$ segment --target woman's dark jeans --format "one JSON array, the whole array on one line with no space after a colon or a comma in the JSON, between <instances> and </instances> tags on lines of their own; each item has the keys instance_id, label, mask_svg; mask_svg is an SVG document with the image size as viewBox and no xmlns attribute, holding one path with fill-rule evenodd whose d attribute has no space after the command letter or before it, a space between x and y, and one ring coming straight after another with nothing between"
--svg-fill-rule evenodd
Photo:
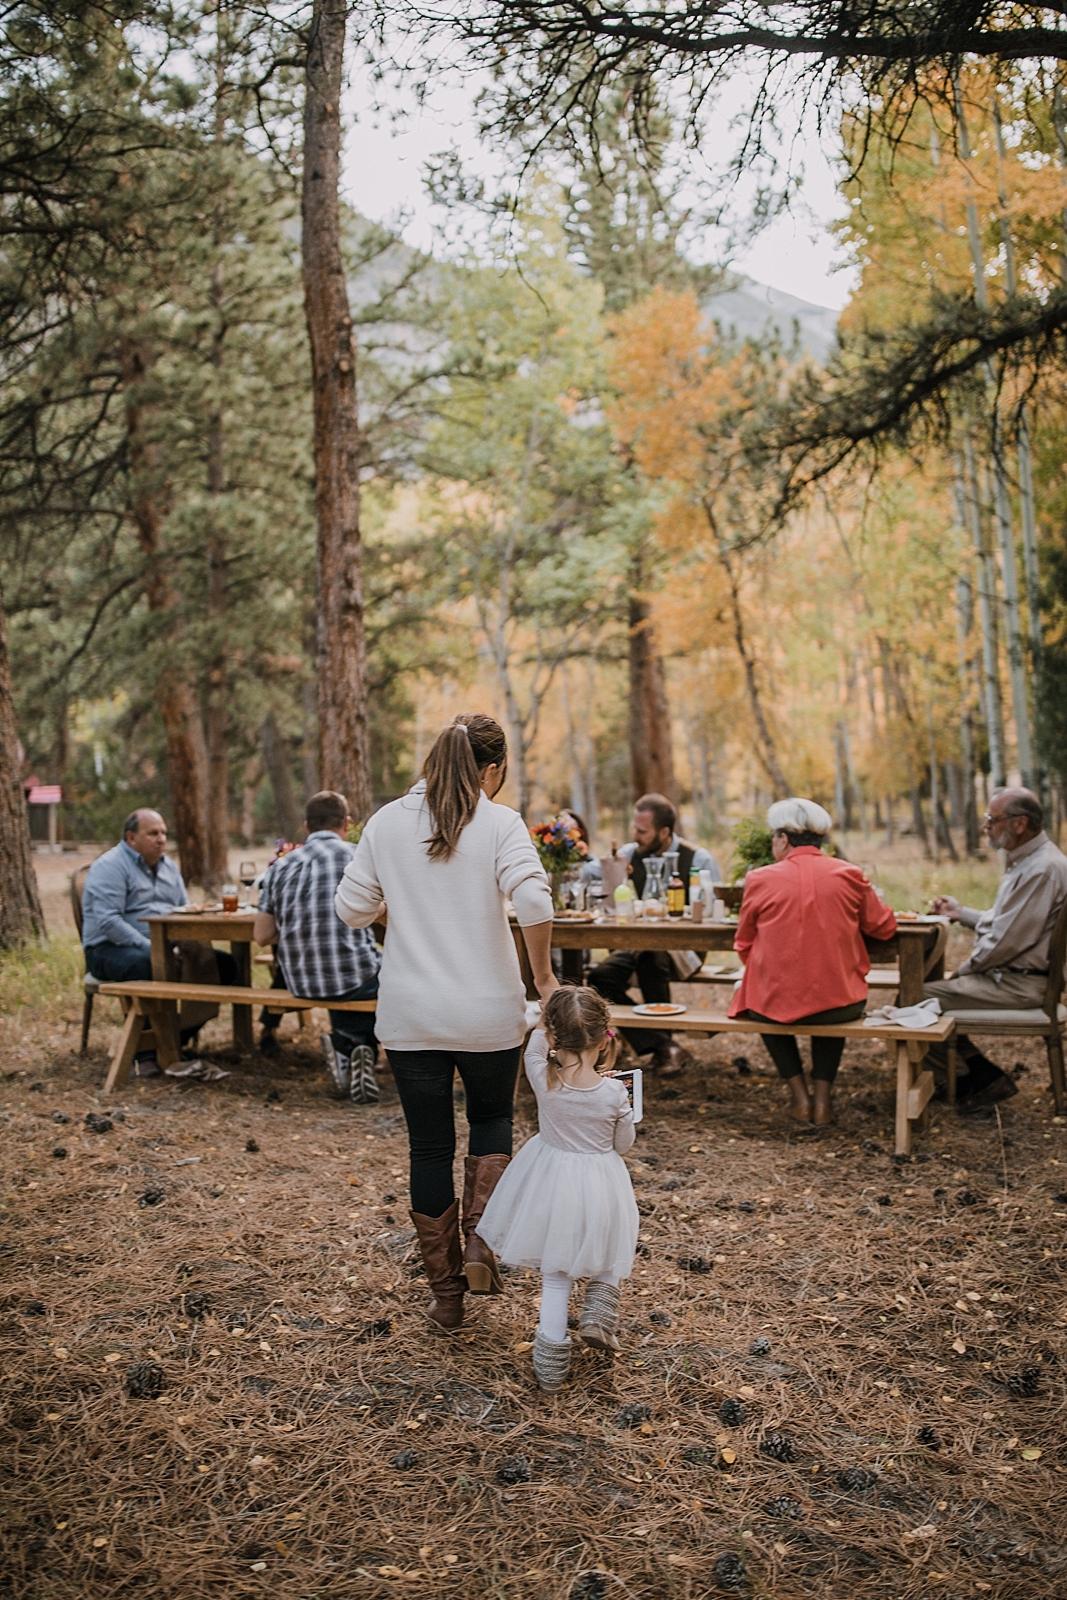
<instances>
[{"instance_id":1,"label":"woman's dark jeans","mask_svg":"<svg viewBox=\"0 0 1067 1600\"><path fill-rule=\"evenodd\" d=\"M846 1041L840 1038L814 1036L810 1039L812 1058L812 1079L833 1084L837 1074ZM762 1041L772 1058L782 1079L787 1080L800 1074L804 1070L796 1036L781 1034L761 1035ZM858 1020L865 1013L866 1001L859 1001L846 1006L831 1009L794 1020L799 1023L815 1025L830 1025ZM748 1020L773 1022L777 1020L748 1009L744 1014Z\"/></svg>"},{"instance_id":2,"label":"woman's dark jeans","mask_svg":"<svg viewBox=\"0 0 1067 1600\"><path fill-rule=\"evenodd\" d=\"M464 1087L469 1134L469 1155L511 1154L514 1097L521 1052L520 1048L481 1053L439 1050L386 1051L409 1131L411 1208L415 1213L434 1218L445 1214L455 1199L452 1172L456 1146L453 1093L454 1072L458 1071Z\"/></svg>"}]
</instances>

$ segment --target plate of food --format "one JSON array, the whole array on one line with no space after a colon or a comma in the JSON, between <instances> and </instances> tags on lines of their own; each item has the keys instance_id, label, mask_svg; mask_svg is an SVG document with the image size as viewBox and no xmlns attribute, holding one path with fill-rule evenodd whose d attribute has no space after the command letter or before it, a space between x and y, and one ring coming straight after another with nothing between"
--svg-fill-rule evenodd
<instances>
[{"instance_id":1,"label":"plate of food","mask_svg":"<svg viewBox=\"0 0 1067 1600\"><path fill-rule=\"evenodd\" d=\"M674 1003L644 1003L635 1006L633 1010L635 1015L658 1017L674 1016L684 1013L687 1009L685 1005Z\"/></svg>"}]
</instances>

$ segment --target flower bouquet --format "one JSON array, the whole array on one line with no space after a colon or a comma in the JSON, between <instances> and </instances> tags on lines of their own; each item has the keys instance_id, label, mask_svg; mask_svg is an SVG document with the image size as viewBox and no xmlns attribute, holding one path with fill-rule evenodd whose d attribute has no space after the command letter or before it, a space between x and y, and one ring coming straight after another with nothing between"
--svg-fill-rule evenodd
<instances>
[{"instance_id":1,"label":"flower bouquet","mask_svg":"<svg viewBox=\"0 0 1067 1600\"><path fill-rule=\"evenodd\" d=\"M581 865L588 855L588 849L576 824L568 816L558 816L550 821L536 824L529 830L539 857L550 879L554 906L558 910L564 909L560 889L565 874Z\"/></svg>"}]
</instances>

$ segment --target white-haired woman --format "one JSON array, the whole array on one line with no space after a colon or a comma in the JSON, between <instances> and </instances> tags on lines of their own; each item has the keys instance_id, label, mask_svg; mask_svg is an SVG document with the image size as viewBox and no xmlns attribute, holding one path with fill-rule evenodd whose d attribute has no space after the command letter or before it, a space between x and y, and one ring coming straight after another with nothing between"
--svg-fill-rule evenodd
<instances>
[{"instance_id":1,"label":"white-haired woman","mask_svg":"<svg viewBox=\"0 0 1067 1600\"><path fill-rule=\"evenodd\" d=\"M774 803L767 812L775 864L748 873L734 947L745 962L744 976L730 1008L730 1015L783 1024L798 1022L818 1025L859 1020L865 1009L870 962L862 935L886 940L896 931L896 919L855 866L824 853L822 847L833 824L828 813L812 800L792 798ZM833 1121L832 1088L843 1052L844 1040L812 1036L812 1090L806 1083L796 1036L774 1034L761 1036L781 1076L789 1084L793 1119L824 1125Z\"/></svg>"}]
</instances>

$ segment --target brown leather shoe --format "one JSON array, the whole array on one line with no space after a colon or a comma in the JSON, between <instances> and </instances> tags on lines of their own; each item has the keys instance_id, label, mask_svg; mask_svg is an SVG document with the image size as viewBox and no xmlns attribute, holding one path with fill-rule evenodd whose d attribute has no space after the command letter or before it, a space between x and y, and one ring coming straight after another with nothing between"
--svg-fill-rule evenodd
<instances>
[{"instance_id":1,"label":"brown leather shoe","mask_svg":"<svg viewBox=\"0 0 1067 1600\"><path fill-rule=\"evenodd\" d=\"M672 1043L666 1050L655 1053L650 1060L650 1070L663 1079L671 1078L682 1074L693 1062L693 1058L689 1052L681 1046Z\"/></svg>"},{"instance_id":2,"label":"brown leather shoe","mask_svg":"<svg viewBox=\"0 0 1067 1600\"><path fill-rule=\"evenodd\" d=\"M500 1294L504 1292L504 1285L494 1253L475 1233L486 1204L511 1157L503 1154L493 1154L479 1157L467 1156L465 1160L465 1176L463 1202L464 1269L468 1289L474 1294Z\"/></svg>"},{"instance_id":3,"label":"brown leather shoe","mask_svg":"<svg viewBox=\"0 0 1067 1600\"><path fill-rule=\"evenodd\" d=\"M456 1329L463 1323L465 1282L463 1275L463 1258L459 1230L459 1202L455 1201L441 1217L431 1218L411 1211L410 1215L417 1232L422 1260L433 1296L426 1313L438 1327L447 1331Z\"/></svg>"},{"instance_id":4,"label":"brown leather shoe","mask_svg":"<svg viewBox=\"0 0 1067 1600\"><path fill-rule=\"evenodd\" d=\"M956 1109L958 1114L964 1116L977 1113L1011 1097L1018 1093L1018 1087L1010 1077L1002 1073L990 1083L973 1095L958 1102Z\"/></svg>"}]
</instances>

